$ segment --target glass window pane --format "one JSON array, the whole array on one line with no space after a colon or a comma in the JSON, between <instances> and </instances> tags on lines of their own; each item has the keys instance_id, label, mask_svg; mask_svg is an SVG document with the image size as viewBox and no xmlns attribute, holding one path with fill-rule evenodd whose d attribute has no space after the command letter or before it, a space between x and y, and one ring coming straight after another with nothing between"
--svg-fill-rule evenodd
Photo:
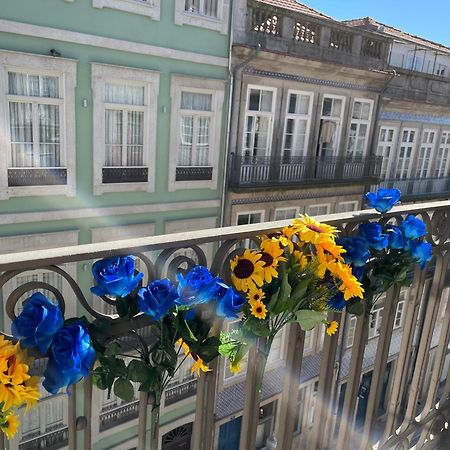
<instances>
[{"instance_id":1,"label":"glass window pane","mask_svg":"<svg viewBox=\"0 0 450 450\"><path fill-rule=\"evenodd\" d=\"M59 98L59 78L54 76L34 75L24 73L8 72L8 78L9 94L14 95L33 96L42 97Z\"/></svg>"},{"instance_id":2,"label":"glass window pane","mask_svg":"<svg viewBox=\"0 0 450 450\"><path fill-rule=\"evenodd\" d=\"M39 141L40 167L60 167L60 135L59 112L59 106L55 105L39 105Z\"/></svg>"},{"instance_id":3,"label":"glass window pane","mask_svg":"<svg viewBox=\"0 0 450 450\"><path fill-rule=\"evenodd\" d=\"M144 166L143 155L144 113L140 111L128 111L127 136L127 166Z\"/></svg>"},{"instance_id":4,"label":"glass window pane","mask_svg":"<svg viewBox=\"0 0 450 450\"><path fill-rule=\"evenodd\" d=\"M140 86L131 86L120 84L105 83L105 102L110 103L124 104L135 105L144 105L144 87Z\"/></svg>"},{"instance_id":5,"label":"glass window pane","mask_svg":"<svg viewBox=\"0 0 450 450\"><path fill-rule=\"evenodd\" d=\"M20 103L10 102L9 106L10 120L11 148L11 157L12 167L34 167L33 154L33 141L32 118L32 107L31 103Z\"/></svg>"},{"instance_id":6,"label":"glass window pane","mask_svg":"<svg viewBox=\"0 0 450 450\"><path fill-rule=\"evenodd\" d=\"M181 92L181 109L185 110L206 111L212 111L212 94L208 94L188 92Z\"/></svg>"},{"instance_id":7,"label":"glass window pane","mask_svg":"<svg viewBox=\"0 0 450 450\"><path fill-rule=\"evenodd\" d=\"M122 166L122 124L123 120L122 111L112 110L105 110L105 166Z\"/></svg>"}]
</instances>

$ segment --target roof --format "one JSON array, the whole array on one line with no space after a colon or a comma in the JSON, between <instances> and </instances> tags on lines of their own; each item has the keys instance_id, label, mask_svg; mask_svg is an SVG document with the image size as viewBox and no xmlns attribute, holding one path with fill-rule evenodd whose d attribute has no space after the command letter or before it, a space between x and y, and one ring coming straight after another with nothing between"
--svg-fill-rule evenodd
<instances>
[{"instance_id":1,"label":"roof","mask_svg":"<svg viewBox=\"0 0 450 450\"><path fill-rule=\"evenodd\" d=\"M363 28L383 34L386 34L398 39L410 42L411 43L446 53L450 53L450 47L441 44L406 32L391 26L378 21L370 17L363 17L365 18L360 18L342 21L342 23L351 27Z\"/></svg>"},{"instance_id":2,"label":"roof","mask_svg":"<svg viewBox=\"0 0 450 450\"><path fill-rule=\"evenodd\" d=\"M257 2L262 3L283 9L285 9L296 12L301 13L319 18L329 19L333 19L332 17L322 13L304 4L300 3L295 0L256 0Z\"/></svg>"}]
</instances>

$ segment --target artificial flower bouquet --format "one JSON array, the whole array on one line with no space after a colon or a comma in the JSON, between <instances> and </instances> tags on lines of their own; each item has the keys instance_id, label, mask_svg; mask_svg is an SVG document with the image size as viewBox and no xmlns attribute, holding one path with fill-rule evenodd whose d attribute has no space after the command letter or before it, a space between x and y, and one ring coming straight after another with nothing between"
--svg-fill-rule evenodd
<instances>
[{"instance_id":1,"label":"artificial flower bouquet","mask_svg":"<svg viewBox=\"0 0 450 450\"><path fill-rule=\"evenodd\" d=\"M325 324L327 334L332 335L337 331L338 325L336 321L328 322L326 312L343 310L347 301L357 298L359 302L363 297L364 291L360 282L354 275L350 266L344 262L344 248L336 243L336 239L338 230L334 227L317 221L311 217L304 215L294 220L292 224L271 235L260 237L259 249L247 249L231 261L231 279L234 286L248 301L243 305L241 322L237 330L230 333L222 333L220 352L229 358L231 372L239 371L241 361L250 347L256 346L266 361L273 341L278 332L288 323L297 322L303 330L310 330L321 324ZM261 385L264 368L263 366L257 382Z\"/></svg>"},{"instance_id":2,"label":"artificial flower bouquet","mask_svg":"<svg viewBox=\"0 0 450 450\"><path fill-rule=\"evenodd\" d=\"M411 271L416 262L423 270L427 262L431 259L432 247L425 239L427 232L425 223L413 215L408 215L404 220L400 220L397 224L384 221L386 220L373 221L360 224L354 236L338 239L338 243L345 249L344 259L352 268L353 272L361 281L365 290L366 314L370 314L371 310L379 298L392 286L409 286L411 282ZM381 189L376 193L367 193L365 197L368 204L381 213L386 213L396 204L400 201L401 193L396 189ZM350 301L346 308L348 312L359 315L363 313L363 305L359 302Z\"/></svg>"}]
</instances>

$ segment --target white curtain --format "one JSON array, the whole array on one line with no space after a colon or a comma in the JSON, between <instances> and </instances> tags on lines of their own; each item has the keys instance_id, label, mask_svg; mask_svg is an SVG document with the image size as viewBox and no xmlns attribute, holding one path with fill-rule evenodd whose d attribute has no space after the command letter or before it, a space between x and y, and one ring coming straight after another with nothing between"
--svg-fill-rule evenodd
<instances>
[{"instance_id":1,"label":"white curtain","mask_svg":"<svg viewBox=\"0 0 450 450\"><path fill-rule=\"evenodd\" d=\"M212 103L212 95L210 94L195 93L189 92L182 92L181 97L181 109L184 110L207 111L211 111Z\"/></svg>"},{"instance_id":2,"label":"white curtain","mask_svg":"<svg viewBox=\"0 0 450 450\"><path fill-rule=\"evenodd\" d=\"M60 111L58 105L49 105L44 103L10 101L9 106L11 145L11 157L12 167L57 167L61 166L60 155ZM59 88L58 77L8 72L8 78L9 94L32 97L51 98L59 98ZM38 121L38 135L33 135L33 120Z\"/></svg>"},{"instance_id":3,"label":"white curtain","mask_svg":"<svg viewBox=\"0 0 450 450\"><path fill-rule=\"evenodd\" d=\"M106 109L105 114L105 166L144 166L143 154L144 134L144 112L130 110L128 106L126 110ZM136 105L140 106L144 105L144 87L138 86L130 86L107 83L105 86L105 102L114 104L131 105Z\"/></svg>"}]
</instances>

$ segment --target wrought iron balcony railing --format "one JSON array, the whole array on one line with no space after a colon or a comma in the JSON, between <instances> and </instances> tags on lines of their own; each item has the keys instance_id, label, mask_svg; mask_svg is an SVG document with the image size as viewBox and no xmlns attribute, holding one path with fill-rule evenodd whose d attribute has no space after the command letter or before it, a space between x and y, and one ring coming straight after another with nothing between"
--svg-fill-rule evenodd
<instances>
[{"instance_id":1,"label":"wrought iron balcony railing","mask_svg":"<svg viewBox=\"0 0 450 450\"><path fill-rule=\"evenodd\" d=\"M197 387L197 379L193 379L188 381L171 387L169 386L165 391L165 406L168 406L177 402L185 399L195 395Z\"/></svg>"},{"instance_id":2,"label":"wrought iron balcony railing","mask_svg":"<svg viewBox=\"0 0 450 450\"><path fill-rule=\"evenodd\" d=\"M336 157L323 157L319 158L303 157L293 157L285 158L270 156L242 156L233 154L231 159L230 180L230 186L237 188L250 188L272 186L299 185L312 183L327 184L362 182L366 181L376 182L380 175L382 161L381 157L350 158Z\"/></svg>"},{"instance_id":3,"label":"wrought iron balcony railing","mask_svg":"<svg viewBox=\"0 0 450 450\"><path fill-rule=\"evenodd\" d=\"M433 177L431 178L419 178L395 179L384 180L377 184L377 188L381 187L390 189L395 188L399 189L402 193L402 197L404 200L425 199L441 198L450 196L450 177Z\"/></svg>"},{"instance_id":4,"label":"wrought iron balcony railing","mask_svg":"<svg viewBox=\"0 0 450 450\"><path fill-rule=\"evenodd\" d=\"M19 450L55 450L64 447L68 444L68 427L64 427L44 434L32 439L22 441L19 445Z\"/></svg>"},{"instance_id":5,"label":"wrought iron balcony railing","mask_svg":"<svg viewBox=\"0 0 450 450\"><path fill-rule=\"evenodd\" d=\"M33 186L56 185L63 185L67 184L67 168L8 168L8 186L14 187L23 186Z\"/></svg>"},{"instance_id":6,"label":"wrought iron balcony railing","mask_svg":"<svg viewBox=\"0 0 450 450\"><path fill-rule=\"evenodd\" d=\"M325 337L320 359L320 370L314 418L309 434L308 448L320 450L325 448L366 450L377 444L379 449L444 448L441 444L448 440L450 417L450 377L447 357L450 331L450 302L444 304L443 290L447 286L450 261L450 201L397 206L384 217L395 222L409 214L416 214L427 224L428 240L432 244L434 257L432 271L415 270L412 285L404 306L404 318L401 336L395 335L400 341L395 363L391 365L390 382L386 384L385 376L398 300L390 290L387 294L378 341L372 361L373 367L370 386L366 390L365 407L362 430L355 421L366 344L363 338L369 318L358 315L350 359L346 372L347 387L340 400L336 394L339 380L335 373L339 346L338 336ZM78 300L85 311L94 317L101 317L102 313L93 307L83 295L79 285L63 268L62 264L79 262L83 265L94 260L115 255L133 254L142 259L150 278L173 277L179 268L199 264L205 265L229 282L229 261L240 241L259 235L268 234L286 225L289 221L273 222L166 235L11 254L0 255L0 287L26 271L42 269L59 273L72 289L70 301ZM292 449L302 364L307 364L303 358L304 334L296 324L291 324L285 337L287 352L284 369L278 372L276 383L278 395L276 429L279 449ZM219 372L216 360L211 366L212 370L198 379L192 449L214 450L218 401ZM88 377L82 381L84 402L77 401L77 386L73 385L68 399L67 436L69 450L93 448L92 419L100 413L92 401L92 378ZM245 397L241 429L241 450L249 450L245 443L246 436L257 436L257 420L251 420L259 409L259 394L256 390L256 352L251 350L244 389L240 395ZM379 217L378 213L367 210L317 217L322 221L336 226L349 235L361 222ZM138 414L138 450L147 450L148 416L151 410L148 393L140 393L139 402L134 405ZM49 289L47 283L39 282L37 287L32 281L16 288L4 301L7 317L13 319L15 305L25 293L34 289ZM131 321L114 317L108 331L111 337L125 336L131 329L141 328L148 323L139 316ZM387 400L386 410L379 416L380 398L384 389L388 389L384 396ZM211 261L207 261L205 246L213 243L215 251ZM196 256L182 256L178 250L190 247ZM64 302L64 295L53 285L53 289ZM0 434L0 448L4 447L4 436ZM156 258L154 263L146 256L147 252ZM266 376L267 382L274 383L273 377ZM90 283L89 277L84 277L84 283Z\"/></svg>"},{"instance_id":7,"label":"wrought iron balcony railing","mask_svg":"<svg viewBox=\"0 0 450 450\"><path fill-rule=\"evenodd\" d=\"M103 431L114 427L115 426L136 418L139 416L139 401L134 401L113 408L103 412L100 414L99 431Z\"/></svg>"}]
</instances>

